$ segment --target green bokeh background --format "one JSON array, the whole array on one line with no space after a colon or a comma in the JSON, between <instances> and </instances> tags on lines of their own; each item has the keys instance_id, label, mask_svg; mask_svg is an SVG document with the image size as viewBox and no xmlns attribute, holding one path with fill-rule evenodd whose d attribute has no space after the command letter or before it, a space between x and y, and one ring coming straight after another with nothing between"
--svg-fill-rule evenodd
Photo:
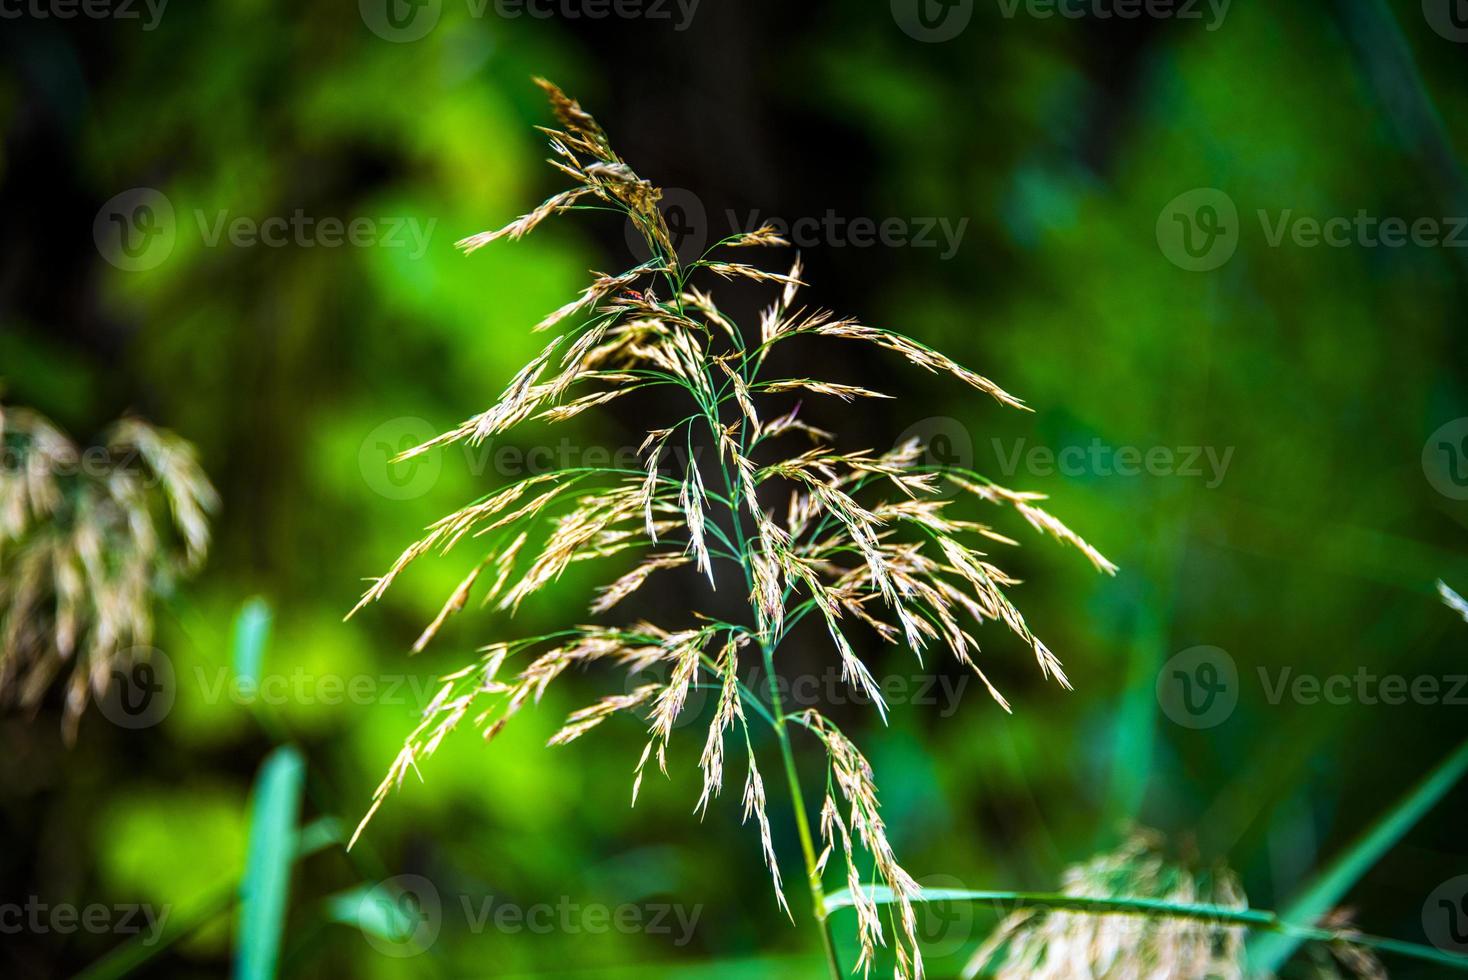
<instances>
[{"instance_id":1,"label":"green bokeh background","mask_svg":"<svg viewBox=\"0 0 1468 980\"><path fill-rule=\"evenodd\" d=\"M451 243L521 213L559 186L533 126L549 120L530 75L551 76L599 116L626 159L655 182L694 190L716 235L733 214L967 220L958 249L823 244L804 249L812 302L917 336L1020 393L1037 412L1024 416L886 358L838 345L813 353L824 372L899 395L878 409L808 405L851 446L890 447L908 427L943 436L1001 483L1051 494L1055 510L1122 567L1112 580L1016 526L1020 605L1067 667L1074 693L1041 682L1023 650L996 631L979 636L1013 716L969 686L951 718L919 706L843 714L874 763L897 854L927 885L1048 889L1064 869L1141 825L1165 831L1181 856L1235 866L1254 905L1277 907L1460 741L1468 705L1271 702L1259 674L1468 674L1468 630L1435 600L1436 578L1468 591L1468 505L1437 490L1422 454L1432 432L1468 414L1465 249L1271 245L1258 216L1468 216L1462 172L1468 47L1436 32L1416 0L1232 5L1222 21L1040 17L973 0L967 29L941 44L912 38L885 4L702 1L689 19L504 16L447 0L424 38L402 44L375 35L353 5L227 0L167 7L159 21L11 18L0 33L0 374L7 402L41 409L82 440L130 409L193 440L225 499L208 570L159 609L159 640L179 679L175 707L158 727L125 732L93 712L68 750L54 709L0 720L0 898L152 904L184 913L241 872L254 771L277 739L295 741L309 759L307 815L355 823L437 675L467 662L478 644L562 625L610 570L578 568L514 620L468 612L419 658L406 651L475 556L423 563L375 607L343 623L360 590L425 523L509 478L500 457L444 452L433 473L389 469L385 447L480 411L542 343L527 328L585 284L587 272L631 265L621 226L607 220L557 219L526 239L461 257ZM488 749L465 731L384 807L358 851L319 851L296 869L282 971L285 975L803 977L820 970L804 897L792 886L796 927L777 909L734 792L695 818L701 725L675 738L673 779L648 778L636 810L625 805L644 732L627 718L564 750L542 748L565 713L626 682L592 672L553 690ZM1457 788L1347 896L1363 930L1423 942L1423 901L1440 882L1468 871ZM329 897L399 873L429 877L446 903L442 934L422 956L393 959L329 916ZM461 910L489 899L520 904L674 903L700 911L690 942L664 934L476 930ZM394 220L430 229L425 248L209 246L198 221L293 215ZM1203 447L1232 454L1221 478L1003 469L1016 448L1088 446ZM1218 727L1190 731L1159 712L1155 679L1169 657L1201 644L1228 650L1241 675L1237 709ZM165 262L135 273L108 264L91 234L99 207L135 186L160 190L176 212L176 242ZM1216 187L1237 206L1236 253L1212 272L1182 270L1159 244L1159 217L1174 197ZM251 594L275 609L265 669L308 693L255 709L212 691L229 676L232 617ZM635 446L647 417L619 411L510 435L494 448ZM70 975L122 940L78 933L5 937L19 975ZM928 912L932 976L952 976L995 921L986 909ZM215 976L228 963L233 921L227 914L149 966L158 976ZM769 768L777 847L798 884L798 848ZM329 704L322 679L365 678L373 694ZM653 599L652 612L687 610L697 585ZM885 674L919 671L895 652L867 649ZM846 961L855 949L849 911L835 920Z\"/></svg>"}]
</instances>

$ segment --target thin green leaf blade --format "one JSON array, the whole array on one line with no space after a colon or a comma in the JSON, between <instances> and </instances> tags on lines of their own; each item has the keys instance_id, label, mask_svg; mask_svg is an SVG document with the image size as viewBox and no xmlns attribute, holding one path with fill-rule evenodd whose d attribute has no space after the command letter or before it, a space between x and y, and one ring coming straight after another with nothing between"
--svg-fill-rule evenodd
<instances>
[{"instance_id":1,"label":"thin green leaf blade","mask_svg":"<svg viewBox=\"0 0 1468 980\"><path fill-rule=\"evenodd\" d=\"M270 606L263 598L253 597L242 604L234 622L232 638L232 660L234 672L240 682L256 690L262 672L264 652L272 624L273 614Z\"/></svg>"},{"instance_id":2,"label":"thin green leaf blade","mask_svg":"<svg viewBox=\"0 0 1468 980\"><path fill-rule=\"evenodd\" d=\"M1468 771L1468 741L1464 741L1322 873L1287 908L1283 915L1287 921L1311 925L1338 904L1354 884L1426 814ZM1297 937L1272 935L1259 938L1250 948L1250 965L1266 973L1276 973L1298 948L1302 940Z\"/></svg>"},{"instance_id":3,"label":"thin green leaf blade","mask_svg":"<svg viewBox=\"0 0 1468 980\"><path fill-rule=\"evenodd\" d=\"M245 874L241 887L234 975L239 980L271 980L276 972L288 900L290 872L297 849L298 825L305 766L300 752L289 745L276 748L264 763L255 785Z\"/></svg>"}]
</instances>

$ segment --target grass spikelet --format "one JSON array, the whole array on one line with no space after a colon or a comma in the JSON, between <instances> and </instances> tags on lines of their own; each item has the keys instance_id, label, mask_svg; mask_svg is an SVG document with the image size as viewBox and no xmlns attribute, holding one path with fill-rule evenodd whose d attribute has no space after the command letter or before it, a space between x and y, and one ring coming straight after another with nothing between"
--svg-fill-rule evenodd
<instances>
[{"instance_id":1,"label":"grass spikelet","mask_svg":"<svg viewBox=\"0 0 1468 980\"><path fill-rule=\"evenodd\" d=\"M723 783L724 735L737 721L744 725L743 707L738 689L738 650L748 638L730 636L717 663L713 665L714 672L719 679L719 697L699 762L703 777L703 789L694 810L701 814L706 812L709 801L721 791Z\"/></svg>"}]
</instances>

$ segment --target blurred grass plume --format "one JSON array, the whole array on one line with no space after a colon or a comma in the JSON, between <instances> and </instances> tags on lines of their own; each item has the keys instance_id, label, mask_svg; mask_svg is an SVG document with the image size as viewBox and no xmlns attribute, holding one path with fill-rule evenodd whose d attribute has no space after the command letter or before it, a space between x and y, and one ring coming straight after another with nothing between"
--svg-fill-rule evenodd
<instances>
[{"instance_id":1,"label":"blurred grass plume","mask_svg":"<svg viewBox=\"0 0 1468 980\"><path fill-rule=\"evenodd\" d=\"M0 700L34 711L57 676L68 671L62 729L71 742L89 699L103 697L117 672L133 658L146 656L153 633L152 602L204 562L210 542L209 516L218 508L219 500L188 441L136 418L123 418L105 431L101 445L83 450L42 414L28 408L0 405L0 641Z\"/></svg>"}]
</instances>

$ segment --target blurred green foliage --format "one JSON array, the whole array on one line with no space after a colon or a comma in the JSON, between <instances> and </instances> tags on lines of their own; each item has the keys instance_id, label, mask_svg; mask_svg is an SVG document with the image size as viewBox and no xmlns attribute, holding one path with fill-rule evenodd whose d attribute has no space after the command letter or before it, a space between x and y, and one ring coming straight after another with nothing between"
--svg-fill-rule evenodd
<instances>
[{"instance_id":1,"label":"blurred green foliage","mask_svg":"<svg viewBox=\"0 0 1468 980\"><path fill-rule=\"evenodd\" d=\"M958 39L923 45L897 29L885 6L703 3L686 32L661 23L479 18L452 1L423 40L390 44L347 7L225 0L169 7L154 31L119 22L7 21L1 75L0 373L7 401L35 406L81 435L130 407L194 441L226 500L208 573L160 610L158 647L172 660L179 697L158 728L127 732L89 714L76 750L61 748L55 716L6 720L0 787L4 896L167 905L180 914L244 871L250 782L272 744L292 740L307 759L306 813L354 824L434 684L492 638L541 632L582 611L597 571L579 569L513 621L469 611L417 659L406 650L474 560L468 551L417 567L381 605L342 623L366 576L380 573L422 525L506 479L493 457L444 453L436 478L385 462L421 421L439 430L486 406L540 343L527 329L599 270L630 265L618 226L559 218L526 240L461 257L451 242L520 214L556 186L533 126L547 118L528 76L549 75L597 112L624 155L652 178L695 189L715 223L728 211L967 218L960 250L808 248L812 301L911 333L995 378L1038 410L1012 414L893 362L823 350L848 377L901 396L879 412L808 406L884 448L915 420L958 419L979 468L1007 485L1050 493L1057 512L1123 567L1116 580L1096 580L1081 560L1031 543L1017 553L1025 614L1066 663L1075 693L1040 684L1016 644L980 635L1015 714L1006 716L970 686L952 718L915 706L895 711L888 729L854 711L900 857L922 882L951 888L1051 888L1065 865L1115 843L1134 822L1162 829L1188 857L1232 862L1255 905L1278 907L1461 739L1463 706L1269 703L1258 672L1462 674L1464 633L1431 594L1436 577L1468 586L1467 507L1434 491L1420 464L1428 434L1468 411L1462 254L1446 248L1271 248L1255 214L1419 216L1465 214L1455 162L1468 114L1462 47L1432 32L1415 1L1233 6L1222 25L1006 17L982 2ZM728 793L701 823L691 815L698 728L675 740L674 779L649 778L636 810L626 806L643 731L620 719L592 744L542 748L565 714L622 683L590 674L521 716L488 751L470 735L451 740L384 808L357 850L316 852L297 868L283 951L283 974L804 977L818 969L810 923L791 928L769 894L757 846ZM1423 900L1465 864L1459 787L1347 895L1364 930L1421 941ZM325 913L330 896L402 874L427 876L444 901L443 932L421 957L391 958ZM425 249L208 246L200 221L292 215L396 220L429 231ZM522 904L677 904L700 912L693 934L475 929L474 912L486 898ZM1084 446L1230 449L1223 479L1001 471L1016 448ZM104 262L88 232L97 208L132 186L161 190L178 216L174 251L156 268L129 273ZM1236 660L1244 695L1223 725L1196 732L1158 712L1157 671L1175 653L1205 643ZM1198 186L1223 189L1240 212L1238 253L1215 272L1184 272L1159 250L1156 225L1166 202ZM260 593L275 611L261 670L282 696L235 687L230 629L243 597ZM926 909L932 976L952 975L997 918L990 909ZM27 976L69 973L100 957L122 936L26 936L13 955ZM223 912L154 967L170 976L215 975L230 957L232 918ZM636 444L642 419L635 413L572 424L571 446ZM493 447L555 445L562 433L530 427ZM909 661L871 649L885 672L914 671ZM851 962L853 922L837 913L838 941ZM776 826L780 852L797 853L792 830ZM1440 122L1441 148L1411 107Z\"/></svg>"}]
</instances>

